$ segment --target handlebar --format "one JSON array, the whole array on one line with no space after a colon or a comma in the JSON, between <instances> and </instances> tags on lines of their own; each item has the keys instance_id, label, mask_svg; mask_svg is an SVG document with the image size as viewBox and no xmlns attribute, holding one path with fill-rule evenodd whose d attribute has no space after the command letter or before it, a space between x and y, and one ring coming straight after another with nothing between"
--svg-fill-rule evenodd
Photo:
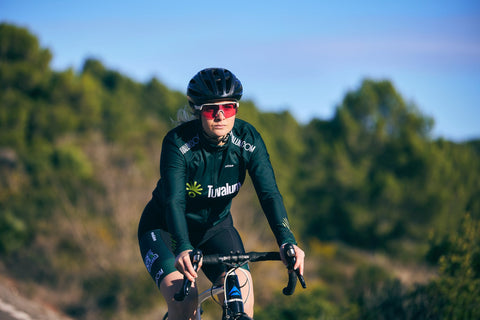
<instances>
[{"instance_id":1,"label":"handlebar","mask_svg":"<svg viewBox=\"0 0 480 320\"><path fill-rule=\"evenodd\" d=\"M279 252L250 252L242 254L236 253L232 253L228 255L222 255L216 254L203 256L203 264L206 265L224 264L228 266L229 265L242 265L248 262L267 261L274 261L281 260Z\"/></svg>"},{"instance_id":2,"label":"handlebar","mask_svg":"<svg viewBox=\"0 0 480 320\"><path fill-rule=\"evenodd\" d=\"M249 262L268 261L280 261L281 257L279 252L260 252L238 253L232 253L228 255L222 255L216 254L203 256L203 264L208 265L223 264L230 267L239 267ZM303 288L306 289L306 284L304 278L298 269L293 270L293 267L296 261L294 247L290 244L286 244L284 247L285 257L287 261L287 267L289 271L289 277L287 286L281 291L286 295L292 295L295 290L297 279L299 280ZM173 296L176 301L183 301L188 294L192 283L185 277L180 291ZM202 252L197 249L190 251L190 257L195 271L197 271L199 263L202 258Z\"/></svg>"},{"instance_id":3,"label":"handlebar","mask_svg":"<svg viewBox=\"0 0 480 320\"><path fill-rule=\"evenodd\" d=\"M289 278L288 285L282 291L284 295L292 295L295 290L297 279L300 281L302 288L306 289L306 284L304 278L300 273L300 269L293 269L296 261L295 251L292 244L286 244L284 247L285 256L287 261L287 267L289 271Z\"/></svg>"}]
</instances>

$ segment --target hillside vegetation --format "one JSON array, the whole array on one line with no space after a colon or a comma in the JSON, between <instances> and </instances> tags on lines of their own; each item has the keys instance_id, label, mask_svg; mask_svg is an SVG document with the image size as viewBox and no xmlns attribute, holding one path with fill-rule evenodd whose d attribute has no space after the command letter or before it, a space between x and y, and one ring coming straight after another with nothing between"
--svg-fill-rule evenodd
<instances>
[{"instance_id":1,"label":"hillside vegetation","mask_svg":"<svg viewBox=\"0 0 480 320\"><path fill-rule=\"evenodd\" d=\"M241 101L238 117L255 125L264 137L289 214L294 233L307 254L307 290L298 289L293 297L282 297L280 293L286 277L283 267L268 265L253 266L256 292L256 319L479 319L480 313L480 140L458 143L431 137L434 120L423 115L418 107L401 96L389 80L365 79L356 89L346 94L330 120L315 119L303 126L288 112L262 113L252 101ZM0 272L18 282L22 292L54 306L75 319L151 319L165 312L165 305L142 264L136 237L138 219L158 179L159 156L163 137L173 126L176 111L186 105L186 95L168 88L156 78L139 83L93 59L87 59L81 70L54 71L50 66L52 55L29 30L3 23L0 29ZM272 250L275 244L250 183L246 183L232 210L248 250Z\"/></svg>"}]
</instances>

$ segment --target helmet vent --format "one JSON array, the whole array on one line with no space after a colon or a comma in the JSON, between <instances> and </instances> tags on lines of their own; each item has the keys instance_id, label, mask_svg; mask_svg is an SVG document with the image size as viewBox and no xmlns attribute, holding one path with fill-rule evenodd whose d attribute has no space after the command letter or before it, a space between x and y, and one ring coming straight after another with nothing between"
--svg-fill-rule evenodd
<instances>
[{"instance_id":1,"label":"helmet vent","mask_svg":"<svg viewBox=\"0 0 480 320\"><path fill-rule=\"evenodd\" d=\"M228 93L229 95L232 90L233 86L232 81L232 77L229 75L227 75L225 79L226 84L225 86L227 95Z\"/></svg>"},{"instance_id":2,"label":"helmet vent","mask_svg":"<svg viewBox=\"0 0 480 320\"><path fill-rule=\"evenodd\" d=\"M216 87L217 91L216 91L219 95L223 95L224 93L224 89L222 83L223 82L222 79L218 79L218 77L215 82L216 82Z\"/></svg>"}]
</instances>

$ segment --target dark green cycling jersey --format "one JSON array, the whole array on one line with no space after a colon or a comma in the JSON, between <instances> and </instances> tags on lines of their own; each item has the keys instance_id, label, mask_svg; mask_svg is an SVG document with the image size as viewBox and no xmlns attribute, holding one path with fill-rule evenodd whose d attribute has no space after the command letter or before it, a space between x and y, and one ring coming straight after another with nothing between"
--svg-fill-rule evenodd
<instances>
[{"instance_id":1,"label":"dark green cycling jersey","mask_svg":"<svg viewBox=\"0 0 480 320\"><path fill-rule=\"evenodd\" d=\"M290 228L282 197L278 190L273 171L265 145L260 135L252 125L240 119L235 119L235 123L227 142L221 146L211 145L202 134L202 126L200 120L194 120L183 124L170 131L164 139L161 153L160 168L161 177L153 193L152 199L144 210L139 229L140 235L149 230L159 228L168 231L173 237L175 254L193 248L189 237L189 233L208 229L222 221L229 215L232 200L238 193L245 180L247 170L251 178L263 210L279 245L286 243L296 243Z\"/></svg>"}]
</instances>

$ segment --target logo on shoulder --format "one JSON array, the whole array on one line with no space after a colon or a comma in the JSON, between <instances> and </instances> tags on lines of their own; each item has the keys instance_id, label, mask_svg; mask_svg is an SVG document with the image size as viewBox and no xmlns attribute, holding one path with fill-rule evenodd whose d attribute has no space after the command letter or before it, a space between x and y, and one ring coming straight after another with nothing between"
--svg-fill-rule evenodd
<instances>
[{"instance_id":1,"label":"logo on shoulder","mask_svg":"<svg viewBox=\"0 0 480 320\"><path fill-rule=\"evenodd\" d=\"M200 141L199 135L198 134L189 141L180 147L179 149L183 155L189 151L199 143Z\"/></svg>"},{"instance_id":2,"label":"logo on shoulder","mask_svg":"<svg viewBox=\"0 0 480 320\"><path fill-rule=\"evenodd\" d=\"M245 151L250 152L254 152L254 151L256 148L256 146L249 143L240 139L241 138L236 137L232 134L231 133L232 139L232 143L237 146L244 149Z\"/></svg>"}]
</instances>

